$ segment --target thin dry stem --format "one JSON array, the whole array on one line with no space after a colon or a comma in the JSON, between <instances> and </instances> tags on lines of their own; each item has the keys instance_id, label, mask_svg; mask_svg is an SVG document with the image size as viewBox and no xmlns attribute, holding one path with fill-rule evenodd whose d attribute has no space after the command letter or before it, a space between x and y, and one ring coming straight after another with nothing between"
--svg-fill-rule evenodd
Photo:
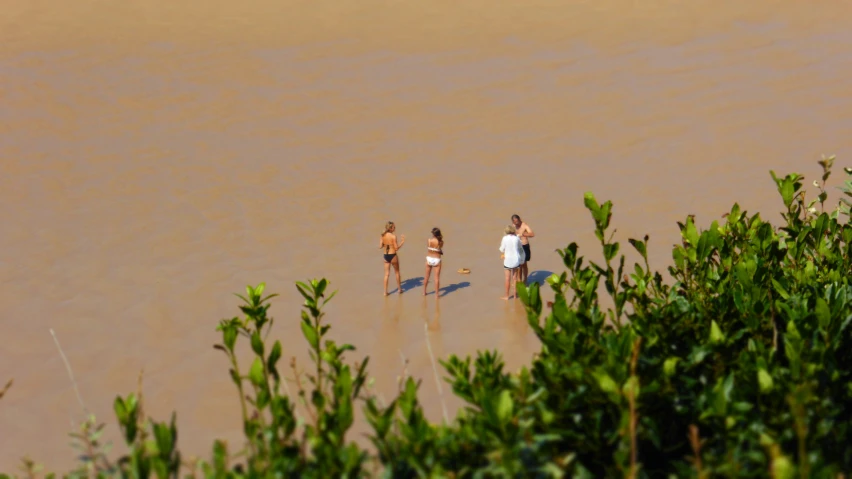
<instances>
[{"instance_id":1,"label":"thin dry stem","mask_svg":"<svg viewBox=\"0 0 852 479\"><path fill-rule=\"evenodd\" d=\"M137 380L137 409L138 413L137 418L137 425L140 433L139 438L140 443L143 443L147 436L145 426L144 428L145 414L143 398L143 379L144 369L141 369Z\"/></svg>"},{"instance_id":2,"label":"thin dry stem","mask_svg":"<svg viewBox=\"0 0 852 479\"><path fill-rule=\"evenodd\" d=\"M284 386L285 392L288 398L294 399L294 409L293 411L296 417L297 421L302 421L302 415L298 411L298 405L293 396L289 387L289 378L283 377L281 382Z\"/></svg>"},{"instance_id":3,"label":"thin dry stem","mask_svg":"<svg viewBox=\"0 0 852 479\"><path fill-rule=\"evenodd\" d=\"M638 471L637 459L638 453L636 433L638 418L636 408L635 391L639 384L638 378L636 375L636 370L642 338L637 338L634 342L631 363L631 377L634 381L629 391L629 398L628 396L630 415L630 421L629 425L630 429L630 471L629 478L635 479Z\"/></svg>"},{"instance_id":4,"label":"thin dry stem","mask_svg":"<svg viewBox=\"0 0 852 479\"><path fill-rule=\"evenodd\" d=\"M402 393L405 381L408 377L408 371L407 367L409 362L407 358L404 355L401 350L398 350L403 363L403 367L402 376L399 377L398 384L398 388L400 393Z\"/></svg>"},{"instance_id":5,"label":"thin dry stem","mask_svg":"<svg viewBox=\"0 0 852 479\"><path fill-rule=\"evenodd\" d=\"M0 389L0 398L1 398L5 395L12 385L13 383L13 379L10 379L2 389Z\"/></svg>"},{"instance_id":6,"label":"thin dry stem","mask_svg":"<svg viewBox=\"0 0 852 479\"><path fill-rule=\"evenodd\" d=\"M768 296L770 308L771 320L773 327L773 349L777 351L778 347L778 325L776 321L774 304L772 296L771 287L768 291Z\"/></svg>"},{"instance_id":7,"label":"thin dry stem","mask_svg":"<svg viewBox=\"0 0 852 479\"><path fill-rule=\"evenodd\" d=\"M53 329L49 329L57 348L66 367L69 377L71 381L77 397L78 401L85 413L89 412L85 405L83 401L76 382L74 378L73 372L69 362L66 356L63 351L56 335Z\"/></svg>"},{"instance_id":8,"label":"thin dry stem","mask_svg":"<svg viewBox=\"0 0 852 479\"><path fill-rule=\"evenodd\" d=\"M301 374L297 371L296 360L293 356L291 359L290 365L294 375L294 379L296 383L302 403L309 415L312 421L316 423L318 417L313 410L309 405L306 399L306 390L303 386L301 379Z\"/></svg>"},{"instance_id":9,"label":"thin dry stem","mask_svg":"<svg viewBox=\"0 0 852 479\"><path fill-rule=\"evenodd\" d=\"M443 393L443 389L440 380L436 364L429 338L428 329L428 324L424 324L424 328L427 346L437 388L442 408L443 416L445 425L449 423L448 411L447 408Z\"/></svg>"},{"instance_id":10,"label":"thin dry stem","mask_svg":"<svg viewBox=\"0 0 852 479\"><path fill-rule=\"evenodd\" d=\"M703 467L701 457L701 442L698 427L693 424L689 426L689 440L693 453L693 464L696 471L696 476L700 479L706 476L703 471Z\"/></svg>"}]
</instances>

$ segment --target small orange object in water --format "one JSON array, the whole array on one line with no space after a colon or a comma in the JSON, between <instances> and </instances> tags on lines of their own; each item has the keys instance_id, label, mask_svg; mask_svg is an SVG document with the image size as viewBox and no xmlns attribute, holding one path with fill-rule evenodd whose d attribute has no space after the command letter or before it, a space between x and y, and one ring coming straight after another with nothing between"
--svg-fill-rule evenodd
<instances>
[{"instance_id":1,"label":"small orange object in water","mask_svg":"<svg viewBox=\"0 0 852 479\"><path fill-rule=\"evenodd\" d=\"M464 268L460 268L457 272L461 274L470 274L470 269Z\"/></svg>"}]
</instances>

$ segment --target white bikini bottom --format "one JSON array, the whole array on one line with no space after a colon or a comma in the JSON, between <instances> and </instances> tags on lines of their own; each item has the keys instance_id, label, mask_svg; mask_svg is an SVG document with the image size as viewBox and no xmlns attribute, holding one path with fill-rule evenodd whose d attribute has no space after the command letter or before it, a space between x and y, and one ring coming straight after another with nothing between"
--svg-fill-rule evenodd
<instances>
[{"instance_id":1,"label":"white bikini bottom","mask_svg":"<svg viewBox=\"0 0 852 479\"><path fill-rule=\"evenodd\" d=\"M434 267L439 265L441 262L441 258L437 258L426 256L426 261L427 265Z\"/></svg>"}]
</instances>

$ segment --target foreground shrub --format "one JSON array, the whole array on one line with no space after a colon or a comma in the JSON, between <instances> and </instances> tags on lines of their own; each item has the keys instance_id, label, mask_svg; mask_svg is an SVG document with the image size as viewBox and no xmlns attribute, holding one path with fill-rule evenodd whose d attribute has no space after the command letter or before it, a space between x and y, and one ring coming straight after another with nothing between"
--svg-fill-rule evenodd
<instances>
[{"instance_id":1,"label":"foreground shrub","mask_svg":"<svg viewBox=\"0 0 852 479\"><path fill-rule=\"evenodd\" d=\"M241 306L243 316L219 322L223 342L214 346L228 359L229 375L239 393L245 446L234 453L221 441L214 442L211 460L183 466L184 473L212 477L775 477L836 477L852 468L852 332L852 291L848 278L852 265L852 226L846 197L833 212L823 212L833 157L821 160L823 172L816 199L807 204L802 175L773 176L784 205L780 228L734 205L723 221L700 230L691 215L679 225L683 242L674 248L669 282L647 264L648 237L627 240L643 260L629 268L609 230L613 205L585 194L604 262L585 261L574 242L559 251L567 271L546 280L555 298L544 305L538 284L517 286L530 323L541 342L541 350L533 362L516 374L507 372L498 351L479 352L474 359L451 356L442 363L454 393L467 404L450 424L431 424L426 418L416 396L419 383L409 377L389 405L368 391L367 359L351 365L343 356L355 348L328 340L323 307L332 297L325 279L296 284L305 301L300 326L311 352L310 373L302 374L291 360L293 393L281 371L282 345L263 341L273 323L263 285L248 287ZM144 420L140 393L115 400L115 410L130 454L111 463L97 445L99 431L90 420L78 438L85 453L76 476L177 477L182 468L174 422ZM371 426L372 450L364 450L346 438L359 408ZM248 342L254 355L248 367L239 364L235 350L239 337ZM598 295L601 283L608 296L606 309ZM852 198L852 181L840 189Z\"/></svg>"}]
</instances>

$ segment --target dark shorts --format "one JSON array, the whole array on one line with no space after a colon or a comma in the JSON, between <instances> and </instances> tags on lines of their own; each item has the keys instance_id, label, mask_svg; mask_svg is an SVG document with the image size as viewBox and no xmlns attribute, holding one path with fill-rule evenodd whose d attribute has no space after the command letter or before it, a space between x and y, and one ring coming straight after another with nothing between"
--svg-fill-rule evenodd
<instances>
[{"instance_id":1,"label":"dark shorts","mask_svg":"<svg viewBox=\"0 0 852 479\"><path fill-rule=\"evenodd\" d=\"M525 244L521 246L523 246L523 249L525 253L525 262L529 262L531 258L530 246L529 244Z\"/></svg>"}]
</instances>

